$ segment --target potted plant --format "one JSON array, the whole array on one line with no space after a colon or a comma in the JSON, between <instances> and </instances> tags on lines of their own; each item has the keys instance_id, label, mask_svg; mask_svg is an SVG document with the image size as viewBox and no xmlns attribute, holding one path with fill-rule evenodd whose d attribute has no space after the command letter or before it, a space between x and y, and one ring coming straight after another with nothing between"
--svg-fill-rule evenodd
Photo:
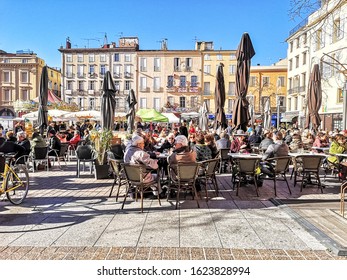
<instances>
[{"instance_id":1,"label":"potted plant","mask_svg":"<svg viewBox=\"0 0 347 280\"><path fill-rule=\"evenodd\" d=\"M93 129L92 131L91 129L90 135L94 148L96 154L95 156L96 160L95 169L95 173L96 179L108 178L108 174L109 166L107 163L107 152L110 148L111 143L113 136L113 134L111 130L104 129L102 130L97 130Z\"/></svg>"}]
</instances>

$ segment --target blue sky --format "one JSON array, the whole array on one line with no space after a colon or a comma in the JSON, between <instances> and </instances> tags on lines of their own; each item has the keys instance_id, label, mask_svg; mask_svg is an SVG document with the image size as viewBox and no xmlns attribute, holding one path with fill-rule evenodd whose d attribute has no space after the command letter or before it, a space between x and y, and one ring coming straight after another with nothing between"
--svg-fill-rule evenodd
<instances>
[{"instance_id":1,"label":"blue sky","mask_svg":"<svg viewBox=\"0 0 347 280\"><path fill-rule=\"evenodd\" d=\"M215 50L221 49L228 50L236 49L243 33L248 32L252 40L256 54L252 60L252 64L269 65L286 56L287 45L286 40L291 29L295 27L297 23L290 20L288 13L290 0L221 0L217 1L205 0L177 0L173 1L147 0L100 0L0 0L0 49L12 53L18 50L29 49L33 51L46 61L47 65L54 67L61 67L61 57L58 49L61 45L65 46L65 39L69 36L73 47L87 47L89 38L89 47L99 47L102 43L105 32L108 38L108 42L114 41L118 44L119 36L139 36L140 49L160 49L160 40L167 37L169 50L182 49L187 50L195 48L195 38L199 41L213 41Z\"/></svg>"}]
</instances>

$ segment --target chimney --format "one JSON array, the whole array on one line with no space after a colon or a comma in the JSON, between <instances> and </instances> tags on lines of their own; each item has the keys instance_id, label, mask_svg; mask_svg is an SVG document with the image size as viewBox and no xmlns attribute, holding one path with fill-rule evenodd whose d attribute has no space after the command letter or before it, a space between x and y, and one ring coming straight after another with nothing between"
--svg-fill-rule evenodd
<instances>
[{"instance_id":1,"label":"chimney","mask_svg":"<svg viewBox=\"0 0 347 280\"><path fill-rule=\"evenodd\" d=\"M66 42L66 49L71 49L71 44L70 39L71 38L67 37Z\"/></svg>"}]
</instances>

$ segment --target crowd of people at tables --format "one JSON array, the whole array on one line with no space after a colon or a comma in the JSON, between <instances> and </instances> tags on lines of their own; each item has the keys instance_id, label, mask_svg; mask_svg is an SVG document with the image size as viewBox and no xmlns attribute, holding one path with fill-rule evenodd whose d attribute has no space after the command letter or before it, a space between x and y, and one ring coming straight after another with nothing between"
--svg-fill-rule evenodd
<instances>
[{"instance_id":1,"label":"crowd of people at tables","mask_svg":"<svg viewBox=\"0 0 347 280\"><path fill-rule=\"evenodd\" d=\"M193 122L188 126L185 121L179 126L175 126L170 129L159 125L151 127L138 127L134 133L132 139L125 148L125 156L124 161L127 163L143 163L155 169L158 169L158 163L164 165L165 171L167 164L174 163L199 162L211 159L218 157L220 149L229 149L231 153L251 153L256 146L262 155L262 160L260 165L261 171L261 175L268 176L273 176L273 165L266 159L282 156L286 156L290 153L297 153L305 150L320 154L324 150L316 148L328 148L330 154L335 154L347 152L347 146L346 142L347 130L329 132L319 131L315 133L306 130L302 131L294 128L276 130L276 128L264 129L259 124L254 128L248 127L247 131L237 130L233 130L230 124L227 128L219 133L211 129L210 131L202 131ZM161 163L157 156L165 151L168 152L167 162ZM345 180L347 172L347 165L341 161L342 167L342 173L339 175ZM326 159L333 163L337 164L338 159L334 156L330 156ZM262 186L262 180L260 175L259 185Z\"/></svg>"},{"instance_id":2,"label":"crowd of people at tables","mask_svg":"<svg viewBox=\"0 0 347 280\"><path fill-rule=\"evenodd\" d=\"M137 123L136 130L124 150L124 163L143 163L154 169L162 166L165 171L168 164L173 163L200 162L218 157L220 149L229 149L231 153L251 153L255 145L263 153L262 158L265 163L261 165L262 173L271 176L271 165L264 161L269 158L288 155L289 151L293 153L307 150L319 153L323 150L312 148L329 148L329 154L339 154L347 152L347 130L326 132L322 130L312 134L309 130L301 131L295 128L283 129L265 129L260 125L253 127L248 127L246 131L234 130L230 124L218 134L215 130L203 131L192 121L189 125L185 121L179 125L170 127L158 125ZM6 153L11 152L17 153L17 158L23 155L28 155L33 152L34 147L42 147L48 145L50 150L55 150L59 152L62 143L67 143L71 145L77 145L81 140L90 145L90 130L100 128L99 123L85 120L83 124L77 123L71 126L61 123L54 122L50 123L47 129L47 135L41 136L38 131L34 132L31 139L27 137L23 127L17 125L14 131L7 131L6 136L0 135L0 152ZM333 164L342 164L342 171L340 175L345 180L347 172L347 164L343 162L339 163L337 157L330 156L326 159ZM164 153L168 155L167 161L158 160L159 153Z\"/></svg>"}]
</instances>

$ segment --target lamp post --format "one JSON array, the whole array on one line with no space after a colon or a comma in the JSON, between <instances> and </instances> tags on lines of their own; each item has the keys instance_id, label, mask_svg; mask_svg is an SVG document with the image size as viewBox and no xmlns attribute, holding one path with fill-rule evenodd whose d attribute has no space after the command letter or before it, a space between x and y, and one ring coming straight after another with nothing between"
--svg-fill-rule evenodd
<instances>
[{"instance_id":1,"label":"lamp post","mask_svg":"<svg viewBox=\"0 0 347 280\"><path fill-rule=\"evenodd\" d=\"M279 129L280 125L280 103L279 88L281 85L281 81L280 77L277 78L276 91L276 107L277 113L276 111L277 115L277 130Z\"/></svg>"},{"instance_id":2,"label":"lamp post","mask_svg":"<svg viewBox=\"0 0 347 280\"><path fill-rule=\"evenodd\" d=\"M343 119L342 128L343 130L347 129L347 115L346 117L347 111L347 107L346 109L347 105L347 81L345 81L343 91Z\"/></svg>"}]
</instances>

